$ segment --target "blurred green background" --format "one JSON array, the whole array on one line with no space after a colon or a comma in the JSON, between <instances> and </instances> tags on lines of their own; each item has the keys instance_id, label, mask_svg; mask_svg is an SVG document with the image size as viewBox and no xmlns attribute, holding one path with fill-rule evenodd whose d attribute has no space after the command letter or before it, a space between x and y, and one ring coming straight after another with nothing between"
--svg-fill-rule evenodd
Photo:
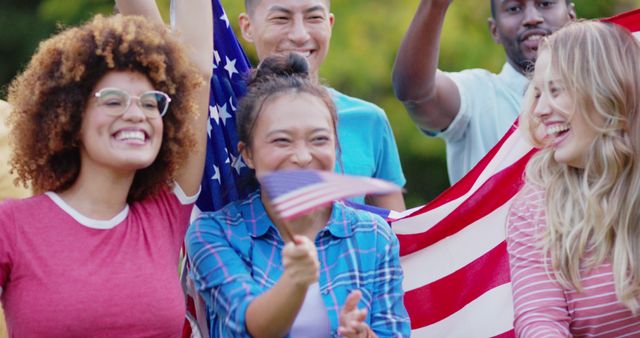
<instances>
[{"instance_id":1,"label":"blurred green background","mask_svg":"<svg viewBox=\"0 0 640 338\"><path fill-rule=\"evenodd\" d=\"M321 71L321 77L335 88L351 95L376 103L385 109L395 133L405 174L407 178L406 195L407 206L411 207L426 203L448 187L445 158L444 144L441 140L424 137L414 126L400 102L395 99L391 85L391 70L397 48L418 4L419 0L332 0L332 11L336 17L330 53ZM113 6L113 0L0 0L0 98L5 98L7 85L15 75L23 69L40 41L63 27L79 23L97 13L111 13ZM505 60L503 50L491 40L486 23L490 13L489 0L456 0L450 7L443 34L440 63L440 68L450 71L478 67L498 72ZM584 18L595 18L608 16L640 6L640 0L575 0L578 16ZM237 18L244 5L244 0L221 0L237 33ZM244 43L245 49L255 65L255 55L252 47ZM157 0L162 9L167 9L169 0ZM162 15L167 16L168 9Z\"/></svg>"}]
</instances>

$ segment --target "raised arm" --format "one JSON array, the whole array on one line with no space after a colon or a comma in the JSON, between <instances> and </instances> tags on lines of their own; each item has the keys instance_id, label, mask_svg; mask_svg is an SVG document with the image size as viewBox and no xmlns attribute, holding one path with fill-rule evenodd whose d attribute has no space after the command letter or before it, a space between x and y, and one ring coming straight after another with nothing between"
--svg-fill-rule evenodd
<instances>
[{"instance_id":1,"label":"raised arm","mask_svg":"<svg viewBox=\"0 0 640 338\"><path fill-rule=\"evenodd\" d=\"M210 86L210 80L213 64L213 25L211 0L176 0L176 18L175 29L177 36L183 44L189 57L194 64L205 81L205 85L199 88L196 94L199 113L192 125L196 139L196 148L190 152L186 161L176 176L176 182L189 197L198 192L204 167L206 150L208 114ZM117 9L123 14L144 16L148 19L158 22L163 22L154 0L116 0Z\"/></svg>"},{"instance_id":2,"label":"raised arm","mask_svg":"<svg viewBox=\"0 0 640 338\"><path fill-rule=\"evenodd\" d=\"M197 68L205 81L205 85L199 88L197 94L197 101L199 113L192 126L196 137L196 148L189 155L185 164L176 177L176 181L187 195L191 196L198 192L204 169L207 139L207 128L209 112L210 80L213 69L213 17L211 0L176 0L176 29L178 36L183 42L190 58Z\"/></svg>"},{"instance_id":3,"label":"raised arm","mask_svg":"<svg viewBox=\"0 0 640 338\"><path fill-rule=\"evenodd\" d=\"M154 0L140 0L142 1L134 0L115 0L116 6L119 12L126 15L139 15L143 16L149 20L158 23L163 23L163 21L157 6Z\"/></svg>"},{"instance_id":4,"label":"raised arm","mask_svg":"<svg viewBox=\"0 0 640 338\"><path fill-rule=\"evenodd\" d=\"M211 77L213 69L213 17L211 0L176 0L176 16L175 29L180 39L187 49L188 54L194 64L202 75L207 77L207 80ZM207 88L206 107L208 110L209 92Z\"/></svg>"},{"instance_id":5,"label":"raised arm","mask_svg":"<svg viewBox=\"0 0 640 338\"><path fill-rule=\"evenodd\" d=\"M452 0L421 0L415 15L404 37L397 54L393 69L393 85L397 98L403 102L411 117L420 128L433 131L440 131L447 128L456 116L460 108L460 95L456 86L452 80L437 69L439 57L440 37L446 12Z\"/></svg>"}]
</instances>

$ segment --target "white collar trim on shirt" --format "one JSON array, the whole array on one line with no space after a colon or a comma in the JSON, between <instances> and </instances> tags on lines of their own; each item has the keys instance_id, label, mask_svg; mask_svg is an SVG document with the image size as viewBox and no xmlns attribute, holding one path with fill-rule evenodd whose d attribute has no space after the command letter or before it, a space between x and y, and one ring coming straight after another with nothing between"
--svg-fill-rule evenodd
<instances>
[{"instance_id":1,"label":"white collar trim on shirt","mask_svg":"<svg viewBox=\"0 0 640 338\"><path fill-rule=\"evenodd\" d=\"M107 230L113 228L119 224L128 216L129 210L129 204L125 205L122 211L109 220L98 220L87 217L83 215L65 202L59 195L54 192L46 192L45 194L59 207L70 216L82 225L92 229ZM200 188L195 195L188 197L176 181L172 190L182 205L185 205L195 203L200 193Z\"/></svg>"},{"instance_id":2,"label":"white collar trim on shirt","mask_svg":"<svg viewBox=\"0 0 640 338\"><path fill-rule=\"evenodd\" d=\"M201 191L201 187L199 187L199 189L197 193L192 196L187 196L180 186L177 182L174 182L173 192L176 196L182 205L192 204L196 202L198 198Z\"/></svg>"},{"instance_id":3,"label":"white collar trim on shirt","mask_svg":"<svg viewBox=\"0 0 640 338\"><path fill-rule=\"evenodd\" d=\"M46 192L45 194L59 207L70 216L83 226L94 229L105 230L112 229L123 221L127 217L129 210L129 204L125 205L122 211L109 220L98 220L86 217L66 203L59 195L54 192Z\"/></svg>"},{"instance_id":4,"label":"white collar trim on shirt","mask_svg":"<svg viewBox=\"0 0 640 338\"><path fill-rule=\"evenodd\" d=\"M509 63L505 62L501 71L498 75L500 77L509 85L507 86L522 93L519 94L523 95L529 80L526 76L519 72Z\"/></svg>"}]
</instances>

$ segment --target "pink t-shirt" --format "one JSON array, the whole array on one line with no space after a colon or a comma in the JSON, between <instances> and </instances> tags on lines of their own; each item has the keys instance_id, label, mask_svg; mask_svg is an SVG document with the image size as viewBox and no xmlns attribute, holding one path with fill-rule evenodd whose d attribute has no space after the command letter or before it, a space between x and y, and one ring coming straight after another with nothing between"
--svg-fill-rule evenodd
<instances>
[{"instance_id":1,"label":"pink t-shirt","mask_svg":"<svg viewBox=\"0 0 640 338\"><path fill-rule=\"evenodd\" d=\"M539 236L547 226L544 208L544 191L526 185L512 204L508 219L507 241L510 260L515 320L514 325L517 337L640 337L640 316L635 316L617 300L614 288L611 262L606 262L592 270L580 269L583 292L579 292L574 288L564 288L557 281L551 271L550 258L545 259L539 244Z\"/></svg>"},{"instance_id":2,"label":"pink t-shirt","mask_svg":"<svg viewBox=\"0 0 640 338\"><path fill-rule=\"evenodd\" d=\"M186 197L177 186L172 193L164 190L157 196L128 206L111 220L101 221L86 218L66 204L56 194L50 193L23 200L13 200L0 203L0 286L2 290L1 300L5 310L9 333L14 337L180 337L185 313L185 302L178 276L179 253L188 224L195 197Z\"/></svg>"}]
</instances>

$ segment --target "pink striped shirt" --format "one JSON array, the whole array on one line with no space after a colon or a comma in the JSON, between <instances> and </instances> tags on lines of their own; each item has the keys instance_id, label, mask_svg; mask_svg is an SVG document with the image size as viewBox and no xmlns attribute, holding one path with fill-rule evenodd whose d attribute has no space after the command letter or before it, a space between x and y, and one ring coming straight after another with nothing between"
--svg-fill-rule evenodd
<instances>
[{"instance_id":1,"label":"pink striped shirt","mask_svg":"<svg viewBox=\"0 0 640 338\"><path fill-rule=\"evenodd\" d=\"M576 289L562 287L557 281L550 271L550 259L545 260L540 245L540 235L546 226L546 220L543 201L545 191L526 185L513 202L508 216L507 235L507 243L509 252L514 303L515 329L517 337L640 337L640 316L635 316L617 300L614 288L611 262L606 262L594 269L580 269L583 291L579 293Z\"/></svg>"}]
</instances>

